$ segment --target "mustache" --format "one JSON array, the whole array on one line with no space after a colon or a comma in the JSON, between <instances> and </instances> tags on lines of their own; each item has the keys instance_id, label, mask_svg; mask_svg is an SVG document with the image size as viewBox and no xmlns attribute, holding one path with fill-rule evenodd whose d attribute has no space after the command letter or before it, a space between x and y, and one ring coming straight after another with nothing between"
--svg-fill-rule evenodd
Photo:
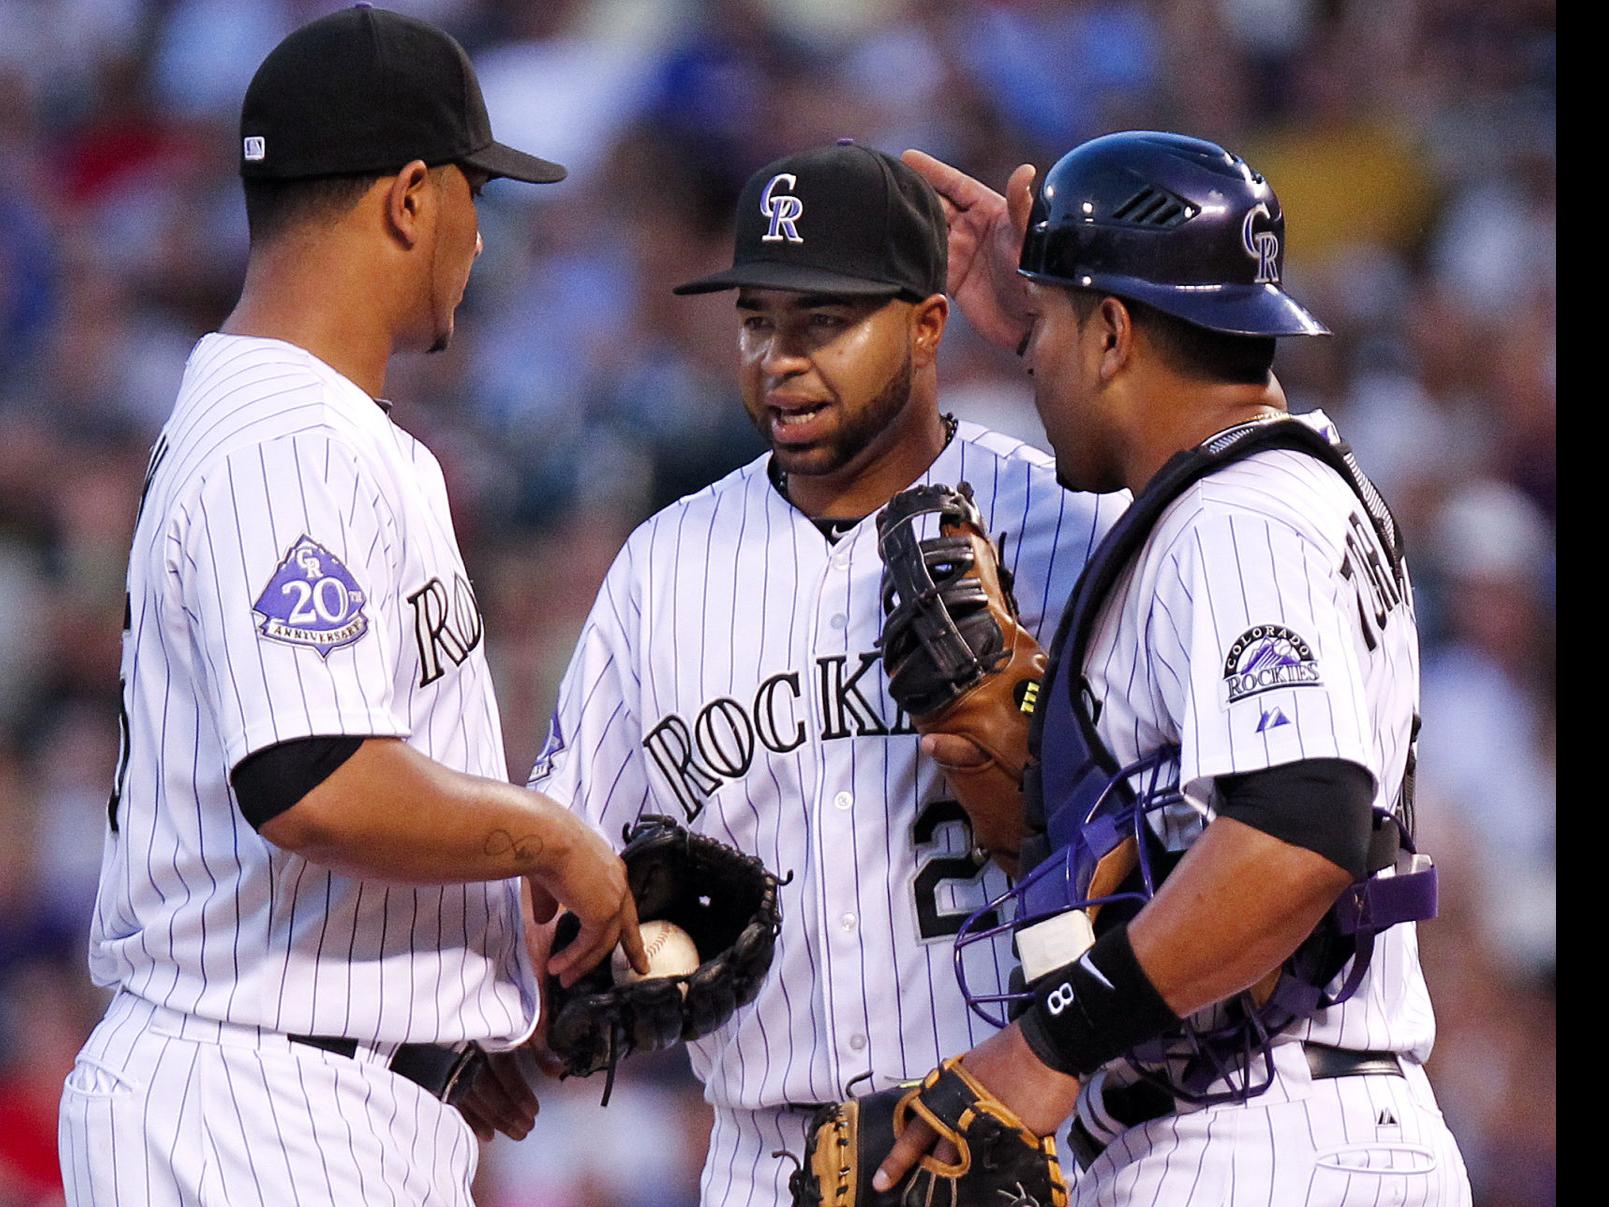
<instances>
[{"instance_id":1,"label":"mustache","mask_svg":"<svg viewBox=\"0 0 1609 1207\"><path fill-rule=\"evenodd\" d=\"M908 403L913 390L914 376L914 361L908 351L906 357L878 393L851 414L840 411L839 431L831 439L843 459L854 456L878 435ZM762 408L761 414L748 413L749 420L773 451L778 451L771 437L771 427L768 415ZM842 408L842 399L835 393L829 405Z\"/></svg>"}]
</instances>

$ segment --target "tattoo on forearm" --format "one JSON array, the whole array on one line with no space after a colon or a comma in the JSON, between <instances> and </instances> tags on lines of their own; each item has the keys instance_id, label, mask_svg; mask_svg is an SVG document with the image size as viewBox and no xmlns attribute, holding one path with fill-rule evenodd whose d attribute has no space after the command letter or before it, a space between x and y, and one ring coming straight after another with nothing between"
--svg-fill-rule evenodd
<instances>
[{"instance_id":1,"label":"tattoo on forearm","mask_svg":"<svg viewBox=\"0 0 1609 1207\"><path fill-rule=\"evenodd\" d=\"M544 847L544 842L540 835L532 834L516 837L506 830L500 828L489 832L483 848L487 855L494 856L512 854L516 865L522 870L528 869L539 859Z\"/></svg>"}]
</instances>

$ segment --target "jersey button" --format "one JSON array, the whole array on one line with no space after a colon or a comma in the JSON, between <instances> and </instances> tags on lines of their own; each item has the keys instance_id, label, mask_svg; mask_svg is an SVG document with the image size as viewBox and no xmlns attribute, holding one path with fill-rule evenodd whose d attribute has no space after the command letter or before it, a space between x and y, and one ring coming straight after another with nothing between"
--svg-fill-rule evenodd
<instances>
[{"instance_id":1,"label":"jersey button","mask_svg":"<svg viewBox=\"0 0 1609 1207\"><path fill-rule=\"evenodd\" d=\"M834 629L843 629L847 622L846 616L842 613L832 614L829 620L830 627Z\"/></svg>"},{"instance_id":2,"label":"jersey button","mask_svg":"<svg viewBox=\"0 0 1609 1207\"><path fill-rule=\"evenodd\" d=\"M833 802L836 807L841 810L847 810L851 808L853 804L853 797L851 793L847 791L840 791L834 797Z\"/></svg>"},{"instance_id":3,"label":"jersey button","mask_svg":"<svg viewBox=\"0 0 1609 1207\"><path fill-rule=\"evenodd\" d=\"M859 1052L865 1048L867 1041L865 1035L856 1034L849 1039L849 1046L855 1051Z\"/></svg>"},{"instance_id":4,"label":"jersey button","mask_svg":"<svg viewBox=\"0 0 1609 1207\"><path fill-rule=\"evenodd\" d=\"M841 915L840 922L841 928L846 932L853 932L856 928L858 921L857 916L852 912Z\"/></svg>"}]
</instances>

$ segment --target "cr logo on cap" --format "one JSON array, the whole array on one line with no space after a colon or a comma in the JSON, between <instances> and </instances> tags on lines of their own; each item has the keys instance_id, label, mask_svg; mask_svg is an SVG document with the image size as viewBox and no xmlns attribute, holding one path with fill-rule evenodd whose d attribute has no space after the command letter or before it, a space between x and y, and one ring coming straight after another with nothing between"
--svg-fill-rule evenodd
<instances>
[{"instance_id":1,"label":"cr logo on cap","mask_svg":"<svg viewBox=\"0 0 1609 1207\"><path fill-rule=\"evenodd\" d=\"M760 212L770 219L769 229L762 237L762 241L769 242L785 240L792 243L805 242L797 229L796 223L802 215L804 207L801 198L787 193L775 194L779 183L788 188L796 187L797 177L790 173L782 173L772 178L765 187L760 200Z\"/></svg>"}]
</instances>

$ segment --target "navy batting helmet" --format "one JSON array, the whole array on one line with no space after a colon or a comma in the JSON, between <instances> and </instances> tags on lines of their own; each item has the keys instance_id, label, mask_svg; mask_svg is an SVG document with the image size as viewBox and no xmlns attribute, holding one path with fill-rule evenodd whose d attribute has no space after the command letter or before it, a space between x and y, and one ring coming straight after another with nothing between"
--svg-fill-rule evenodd
<instances>
[{"instance_id":1,"label":"navy batting helmet","mask_svg":"<svg viewBox=\"0 0 1609 1207\"><path fill-rule=\"evenodd\" d=\"M1140 302L1200 327L1225 333L1258 336L1327 335L1329 330L1283 289L1284 218L1272 186L1242 159L1214 143L1170 133L1125 131L1088 141L1062 157L1046 174L1034 201L1020 259L1020 271L1030 279L1091 289Z\"/></svg>"}]
</instances>

